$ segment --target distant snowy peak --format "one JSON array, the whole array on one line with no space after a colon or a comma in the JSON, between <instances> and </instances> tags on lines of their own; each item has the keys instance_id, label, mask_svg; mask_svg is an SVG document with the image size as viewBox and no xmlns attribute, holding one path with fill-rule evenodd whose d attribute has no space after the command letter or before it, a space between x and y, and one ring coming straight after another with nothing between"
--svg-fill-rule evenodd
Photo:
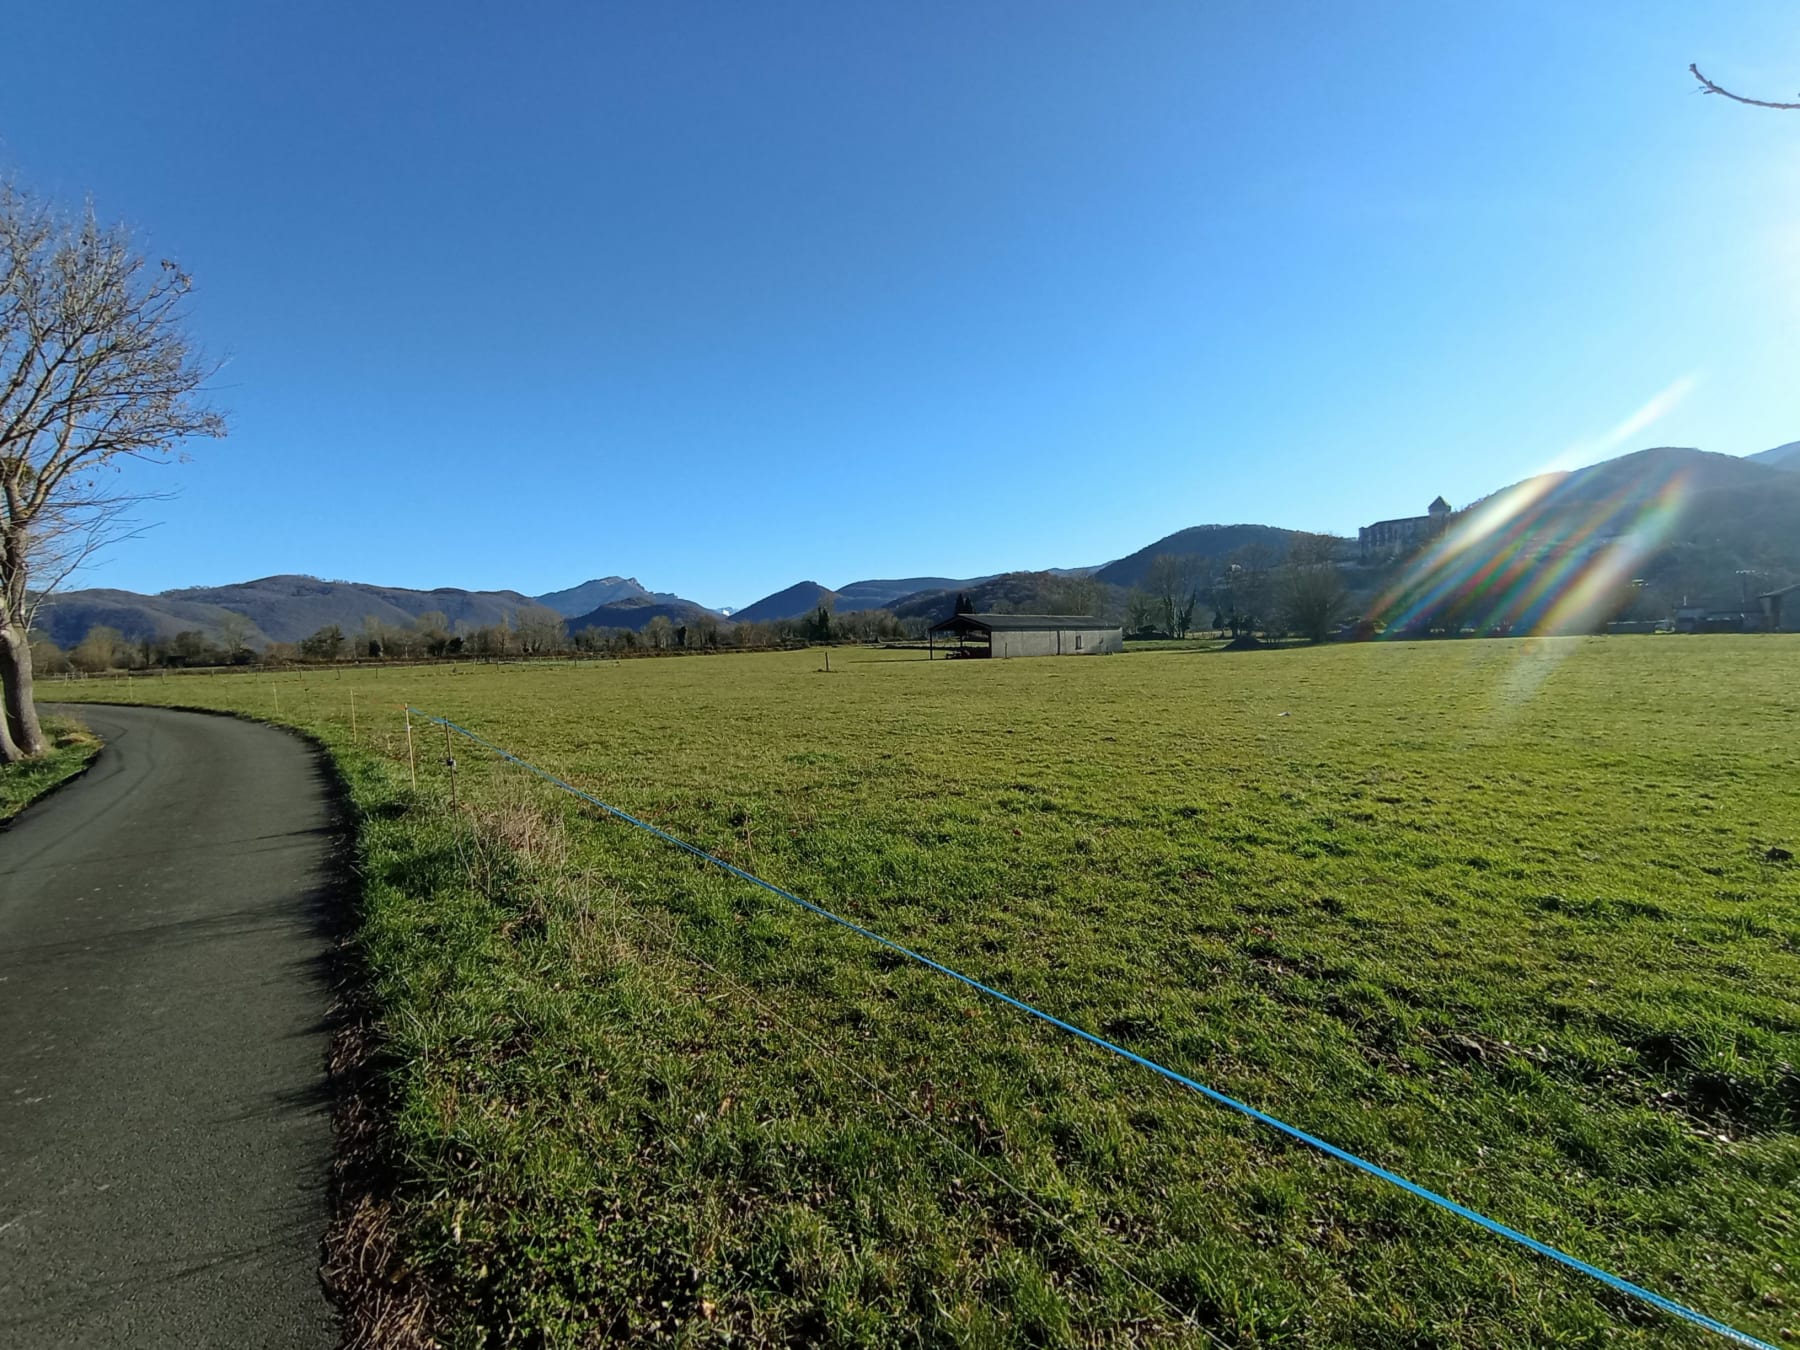
<instances>
[{"instance_id":1,"label":"distant snowy peak","mask_svg":"<svg viewBox=\"0 0 1800 1350\"><path fill-rule=\"evenodd\" d=\"M609 576L590 580L576 586L535 597L536 601L567 618L585 614L597 608L625 601L648 598L651 594L634 578Z\"/></svg>"}]
</instances>

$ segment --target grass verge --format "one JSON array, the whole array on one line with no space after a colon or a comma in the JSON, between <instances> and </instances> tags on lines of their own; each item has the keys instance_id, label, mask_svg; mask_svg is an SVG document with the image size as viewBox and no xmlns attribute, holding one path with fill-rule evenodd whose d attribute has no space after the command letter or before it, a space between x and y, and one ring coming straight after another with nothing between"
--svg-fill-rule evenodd
<instances>
[{"instance_id":1,"label":"grass verge","mask_svg":"<svg viewBox=\"0 0 1800 1350\"><path fill-rule=\"evenodd\" d=\"M85 725L72 718L54 716L42 718L43 730L51 746L49 753L37 759L0 767L0 823L11 820L34 801L84 771L101 749L101 742Z\"/></svg>"}]
</instances>

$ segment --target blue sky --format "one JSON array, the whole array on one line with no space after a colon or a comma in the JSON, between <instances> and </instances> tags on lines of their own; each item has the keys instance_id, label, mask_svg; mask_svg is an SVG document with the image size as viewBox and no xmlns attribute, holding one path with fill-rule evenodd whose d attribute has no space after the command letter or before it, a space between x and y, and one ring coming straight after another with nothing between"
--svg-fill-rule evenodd
<instances>
[{"instance_id":1,"label":"blue sky","mask_svg":"<svg viewBox=\"0 0 1800 1350\"><path fill-rule=\"evenodd\" d=\"M234 3L37 5L8 16L8 77L0 85L0 166L33 188L128 219L197 277L193 330L226 363L216 389L233 434L140 481L179 493L147 511L159 526L113 552L88 583L151 590L293 571L403 585L546 590L614 572L712 604L741 605L789 583L1101 563L1191 523L1253 521L1344 532L1445 495L1458 505L1543 467L1661 443L1747 454L1800 436L1800 118L1695 95L1686 64L1762 98L1800 92L1800 31L1791 0L1720 7L1673 4L918 3L262 5Z\"/></svg>"}]
</instances>

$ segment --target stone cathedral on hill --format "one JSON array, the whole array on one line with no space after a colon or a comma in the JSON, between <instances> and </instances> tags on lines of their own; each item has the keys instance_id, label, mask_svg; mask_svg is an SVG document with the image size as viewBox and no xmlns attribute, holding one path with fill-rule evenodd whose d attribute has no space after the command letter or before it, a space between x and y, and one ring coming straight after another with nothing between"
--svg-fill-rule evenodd
<instances>
[{"instance_id":1,"label":"stone cathedral on hill","mask_svg":"<svg viewBox=\"0 0 1800 1350\"><path fill-rule=\"evenodd\" d=\"M1431 502L1425 515L1380 521L1359 529L1359 543L1362 558L1366 561L1405 553L1443 533L1454 510L1441 495Z\"/></svg>"}]
</instances>

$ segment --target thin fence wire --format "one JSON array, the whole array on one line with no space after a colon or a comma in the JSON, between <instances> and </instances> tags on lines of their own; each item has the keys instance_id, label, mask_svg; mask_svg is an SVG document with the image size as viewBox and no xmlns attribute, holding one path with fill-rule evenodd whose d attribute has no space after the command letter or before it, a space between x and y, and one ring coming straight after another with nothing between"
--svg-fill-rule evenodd
<instances>
[{"instance_id":1,"label":"thin fence wire","mask_svg":"<svg viewBox=\"0 0 1800 1350\"><path fill-rule=\"evenodd\" d=\"M750 984L718 967L680 941L679 934L627 904L620 909L642 923L682 958L698 965L735 990L759 1010L809 1045L940 1142L1022 1201L1027 1206L1058 1228L1076 1249L1102 1261L1167 1309L1182 1326L1205 1337L1212 1344L1225 1347L1228 1343L1110 1253L1098 1246L1088 1247L1070 1223L1050 1210L1030 1193L929 1120L883 1084L871 1077L820 1035L787 1016Z\"/></svg>"},{"instance_id":2,"label":"thin fence wire","mask_svg":"<svg viewBox=\"0 0 1800 1350\"><path fill-rule=\"evenodd\" d=\"M1527 1250L1557 1262L1634 1299L1752 1350L1778 1350L1772 1344L1540 1241L1168 1067L1070 1023L917 952L738 867L595 796L451 720L408 705L408 711L444 727L570 795L721 870L1033 1018L1151 1072L1476 1225Z\"/></svg>"}]
</instances>

